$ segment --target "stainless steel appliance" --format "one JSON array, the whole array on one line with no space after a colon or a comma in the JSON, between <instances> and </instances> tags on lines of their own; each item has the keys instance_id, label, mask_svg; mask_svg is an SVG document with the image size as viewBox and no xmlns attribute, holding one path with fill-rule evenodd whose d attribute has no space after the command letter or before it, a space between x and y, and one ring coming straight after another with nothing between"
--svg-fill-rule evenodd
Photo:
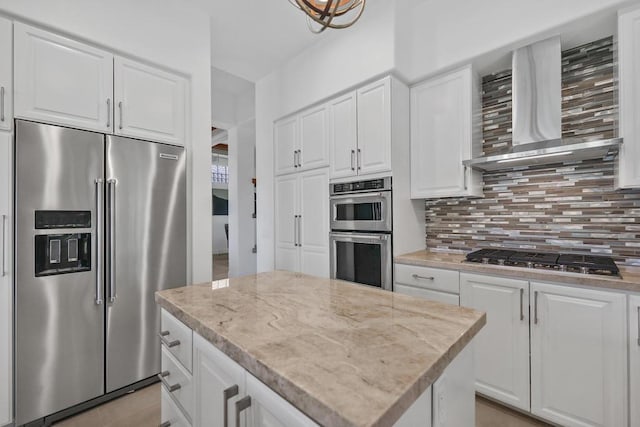
<instances>
[{"instance_id":1,"label":"stainless steel appliance","mask_svg":"<svg viewBox=\"0 0 640 427\"><path fill-rule=\"evenodd\" d=\"M597 256L577 254L563 254L543 252L519 251L504 249L482 249L470 253L466 255L465 261L477 263L551 270L555 270L565 272L571 272L585 274L593 274L611 276L619 276L619 270L613 258L604 256Z\"/></svg>"},{"instance_id":2,"label":"stainless steel appliance","mask_svg":"<svg viewBox=\"0 0 640 427\"><path fill-rule=\"evenodd\" d=\"M21 425L117 391L154 376L160 369L160 348L158 344L159 312L154 301L154 291L184 285L186 281L186 217L185 156L183 148L16 120L15 172L16 204L15 358L16 424Z\"/></svg>"},{"instance_id":3,"label":"stainless steel appliance","mask_svg":"<svg viewBox=\"0 0 640 427\"><path fill-rule=\"evenodd\" d=\"M331 277L392 291L392 198L391 177L362 181L330 184L331 231L330 236L330 263Z\"/></svg>"}]
</instances>

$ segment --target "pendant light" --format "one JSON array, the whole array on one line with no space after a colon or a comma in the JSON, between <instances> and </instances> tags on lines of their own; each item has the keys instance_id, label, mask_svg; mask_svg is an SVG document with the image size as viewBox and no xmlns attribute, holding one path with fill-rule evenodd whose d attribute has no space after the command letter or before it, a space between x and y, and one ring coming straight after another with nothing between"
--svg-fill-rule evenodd
<instances>
[{"instance_id":1,"label":"pendant light","mask_svg":"<svg viewBox=\"0 0 640 427\"><path fill-rule=\"evenodd\" d=\"M366 0L288 0L296 7L306 13L310 30L315 33L320 33L327 28L341 29L350 27L359 19L363 12ZM318 24L319 27L313 24Z\"/></svg>"}]
</instances>

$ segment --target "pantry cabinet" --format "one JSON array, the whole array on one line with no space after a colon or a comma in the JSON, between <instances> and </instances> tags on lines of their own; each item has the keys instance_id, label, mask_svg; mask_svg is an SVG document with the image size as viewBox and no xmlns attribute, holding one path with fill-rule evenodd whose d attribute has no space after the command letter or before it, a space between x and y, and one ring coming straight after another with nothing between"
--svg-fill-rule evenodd
<instances>
[{"instance_id":1,"label":"pantry cabinet","mask_svg":"<svg viewBox=\"0 0 640 427\"><path fill-rule=\"evenodd\" d=\"M309 170L329 166L329 157L327 107L322 105L305 110L294 116L283 119L274 123L274 141L275 171L276 175Z\"/></svg>"},{"instance_id":2,"label":"pantry cabinet","mask_svg":"<svg viewBox=\"0 0 640 427\"><path fill-rule=\"evenodd\" d=\"M531 413L564 426L627 426L628 400L626 298L624 294L532 282L530 289L532 296L531 331Z\"/></svg>"},{"instance_id":3,"label":"pantry cabinet","mask_svg":"<svg viewBox=\"0 0 640 427\"><path fill-rule=\"evenodd\" d=\"M390 171L392 167L391 162L391 127L392 123L391 110L391 78L387 77L357 90L357 117L358 135L357 162L356 168L359 175Z\"/></svg>"},{"instance_id":4,"label":"pantry cabinet","mask_svg":"<svg viewBox=\"0 0 640 427\"><path fill-rule=\"evenodd\" d=\"M357 114L357 96L355 91L329 102L330 154L330 178L343 178L357 175L357 161L358 139Z\"/></svg>"},{"instance_id":5,"label":"pantry cabinet","mask_svg":"<svg viewBox=\"0 0 640 427\"><path fill-rule=\"evenodd\" d=\"M186 118L186 81L184 77L120 57L116 57L114 63L115 134L135 138L163 142L175 145L184 145Z\"/></svg>"},{"instance_id":6,"label":"pantry cabinet","mask_svg":"<svg viewBox=\"0 0 640 427\"><path fill-rule=\"evenodd\" d=\"M13 90L12 67L13 61L12 52L13 50L12 45L13 35L12 22L6 18L0 17L0 130L11 130L13 122Z\"/></svg>"},{"instance_id":7,"label":"pantry cabinet","mask_svg":"<svg viewBox=\"0 0 640 427\"><path fill-rule=\"evenodd\" d=\"M640 401L640 295L632 295L629 300L629 342L630 390L630 396L629 401L633 402L630 406L630 426L640 426L640 405L636 403Z\"/></svg>"},{"instance_id":8,"label":"pantry cabinet","mask_svg":"<svg viewBox=\"0 0 640 427\"><path fill-rule=\"evenodd\" d=\"M17 22L14 24L15 110L15 117L70 127L108 133L113 132L113 55L106 51Z\"/></svg>"},{"instance_id":9,"label":"pantry cabinet","mask_svg":"<svg viewBox=\"0 0 640 427\"><path fill-rule=\"evenodd\" d=\"M480 93L478 78L470 65L465 67L431 79L412 87L410 91L411 109L411 198L416 199L468 196L482 196L482 174L465 166L462 162L480 154L482 141L479 117L480 111Z\"/></svg>"},{"instance_id":10,"label":"pantry cabinet","mask_svg":"<svg viewBox=\"0 0 640 427\"><path fill-rule=\"evenodd\" d=\"M324 168L280 177L276 178L275 192L276 196L275 227L276 245L275 263L276 269L300 272L321 277L329 277L329 184L328 169Z\"/></svg>"},{"instance_id":11,"label":"pantry cabinet","mask_svg":"<svg viewBox=\"0 0 640 427\"><path fill-rule=\"evenodd\" d=\"M618 158L619 165L618 172L618 186L622 188L640 188L640 121L638 117L640 113L640 82L637 77L640 73L640 9L636 6L620 12L618 18L618 75L619 117L619 133L623 140Z\"/></svg>"},{"instance_id":12,"label":"pantry cabinet","mask_svg":"<svg viewBox=\"0 0 640 427\"><path fill-rule=\"evenodd\" d=\"M12 137L10 133L0 132L0 426L10 424L13 420L13 364L12 360L13 348L13 267L12 250L13 246L12 233L13 213L12 198L12 160L13 156L12 149Z\"/></svg>"},{"instance_id":13,"label":"pantry cabinet","mask_svg":"<svg viewBox=\"0 0 640 427\"><path fill-rule=\"evenodd\" d=\"M487 323L475 339L474 354L476 385L476 390L480 393L526 411L530 411L529 366L529 285L528 281L460 273L460 293L461 305L487 313Z\"/></svg>"}]
</instances>

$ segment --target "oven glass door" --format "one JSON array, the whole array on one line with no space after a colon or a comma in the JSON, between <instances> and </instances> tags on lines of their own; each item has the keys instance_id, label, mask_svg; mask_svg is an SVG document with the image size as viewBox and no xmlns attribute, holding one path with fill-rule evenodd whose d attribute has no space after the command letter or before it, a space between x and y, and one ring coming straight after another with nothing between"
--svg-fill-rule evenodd
<instances>
[{"instance_id":1,"label":"oven glass door","mask_svg":"<svg viewBox=\"0 0 640 427\"><path fill-rule=\"evenodd\" d=\"M391 232L392 228L391 219L391 192L386 191L377 193L367 193L333 196L330 198L331 212L331 229L336 230L354 230Z\"/></svg>"},{"instance_id":2,"label":"oven glass door","mask_svg":"<svg viewBox=\"0 0 640 427\"><path fill-rule=\"evenodd\" d=\"M392 290L391 245L390 234L334 233L330 235L331 251L331 278L363 284L388 290Z\"/></svg>"}]
</instances>

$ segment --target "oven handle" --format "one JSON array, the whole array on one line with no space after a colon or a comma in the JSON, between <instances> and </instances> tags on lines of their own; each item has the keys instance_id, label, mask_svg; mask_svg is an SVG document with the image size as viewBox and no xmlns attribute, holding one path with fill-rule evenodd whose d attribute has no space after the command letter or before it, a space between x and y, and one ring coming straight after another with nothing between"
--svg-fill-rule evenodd
<instances>
[{"instance_id":1,"label":"oven handle","mask_svg":"<svg viewBox=\"0 0 640 427\"><path fill-rule=\"evenodd\" d=\"M360 233L338 232L331 232L330 235L331 238L338 239L341 241L353 242L364 241L388 241L391 234L364 234Z\"/></svg>"},{"instance_id":2,"label":"oven handle","mask_svg":"<svg viewBox=\"0 0 640 427\"><path fill-rule=\"evenodd\" d=\"M329 198L333 200L340 199L338 200L351 199L370 198L381 197L385 197L390 196L390 192L386 191L387 192L380 192L372 193L368 192L358 193L354 193L333 195Z\"/></svg>"}]
</instances>

